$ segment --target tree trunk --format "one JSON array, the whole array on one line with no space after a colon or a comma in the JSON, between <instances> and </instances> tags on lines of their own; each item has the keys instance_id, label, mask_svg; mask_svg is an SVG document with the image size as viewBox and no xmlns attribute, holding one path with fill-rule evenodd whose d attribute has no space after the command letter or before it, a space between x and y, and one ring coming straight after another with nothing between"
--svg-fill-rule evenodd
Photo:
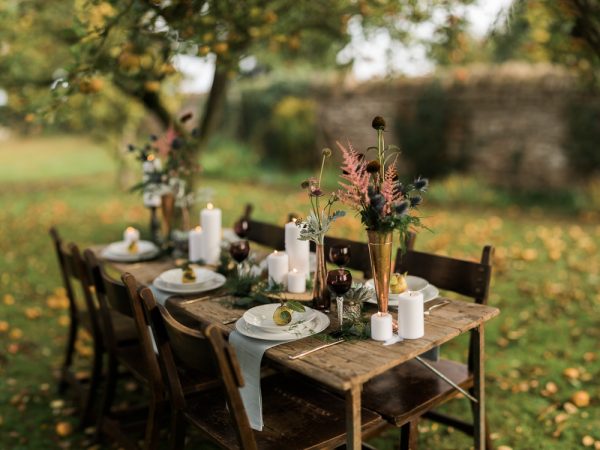
<instances>
[{"instance_id":1,"label":"tree trunk","mask_svg":"<svg viewBox=\"0 0 600 450\"><path fill-rule=\"evenodd\" d=\"M200 144L196 150L197 154L207 144L212 134L218 126L222 113L225 102L226 95L229 85L228 68L218 56L215 62L215 72L213 77L213 81L209 95L205 105L200 126Z\"/></svg>"}]
</instances>

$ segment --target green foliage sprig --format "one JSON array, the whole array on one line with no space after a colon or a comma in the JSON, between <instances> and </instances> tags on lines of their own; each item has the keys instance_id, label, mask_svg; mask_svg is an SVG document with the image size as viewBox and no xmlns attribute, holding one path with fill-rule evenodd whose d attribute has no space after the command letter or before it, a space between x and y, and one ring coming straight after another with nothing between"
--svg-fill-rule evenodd
<instances>
[{"instance_id":1,"label":"green foliage sprig","mask_svg":"<svg viewBox=\"0 0 600 450\"><path fill-rule=\"evenodd\" d=\"M324 237L331 227L334 221L339 218L345 216L345 211L337 210L332 211L333 206L339 199L338 195L334 193L330 195L325 205L321 209L320 200L324 195L321 187L321 183L325 161L333 154L329 148L325 148L322 152L322 160L321 167L318 179L314 178L310 178L302 183L301 187L307 190L311 205L311 211L306 219L297 221L296 224L300 229L299 240L309 240L322 245L324 244Z\"/></svg>"}]
</instances>

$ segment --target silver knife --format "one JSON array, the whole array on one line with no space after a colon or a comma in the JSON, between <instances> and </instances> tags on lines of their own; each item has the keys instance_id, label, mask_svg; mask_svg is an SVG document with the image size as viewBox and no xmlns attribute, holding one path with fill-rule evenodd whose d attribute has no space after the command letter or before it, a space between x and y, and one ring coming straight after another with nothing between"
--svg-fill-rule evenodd
<instances>
[{"instance_id":1,"label":"silver knife","mask_svg":"<svg viewBox=\"0 0 600 450\"><path fill-rule=\"evenodd\" d=\"M299 353L295 355L288 355L288 358L292 360L298 359L312 353L322 349L327 348L345 341L344 340L343 338L336 341L319 346L316 347L312 349Z\"/></svg>"}]
</instances>

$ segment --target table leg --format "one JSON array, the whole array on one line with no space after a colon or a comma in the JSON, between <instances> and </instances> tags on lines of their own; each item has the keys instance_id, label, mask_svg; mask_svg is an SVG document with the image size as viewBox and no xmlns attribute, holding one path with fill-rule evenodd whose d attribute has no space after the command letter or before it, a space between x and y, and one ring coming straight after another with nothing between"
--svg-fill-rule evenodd
<instances>
[{"instance_id":1,"label":"table leg","mask_svg":"<svg viewBox=\"0 0 600 450\"><path fill-rule=\"evenodd\" d=\"M347 442L346 449L360 450L362 445L361 426L361 397L362 385L356 385L346 392L346 420Z\"/></svg>"},{"instance_id":2,"label":"table leg","mask_svg":"<svg viewBox=\"0 0 600 450\"><path fill-rule=\"evenodd\" d=\"M473 345L475 352L473 360L474 388L474 396L478 399L477 403L472 402L474 421L474 442L476 450L485 450L486 446L486 442L485 438L486 432L485 410L484 351L485 344L484 339L484 327L482 323L475 331L473 337Z\"/></svg>"}]
</instances>

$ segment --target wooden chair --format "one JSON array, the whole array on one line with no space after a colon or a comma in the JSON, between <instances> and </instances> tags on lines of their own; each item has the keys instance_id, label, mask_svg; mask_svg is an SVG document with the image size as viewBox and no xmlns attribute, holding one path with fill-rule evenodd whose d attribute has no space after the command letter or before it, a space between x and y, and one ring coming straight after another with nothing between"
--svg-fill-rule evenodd
<instances>
[{"instance_id":1,"label":"wooden chair","mask_svg":"<svg viewBox=\"0 0 600 450\"><path fill-rule=\"evenodd\" d=\"M108 354L107 380L97 425L98 437L105 434L126 448L136 449L140 447L132 437L135 428L144 428L142 449L158 449L162 419L165 415L166 393L161 372L144 312L141 307L137 281L133 275L126 273L122 275L122 282L114 279L105 272L91 250L86 250L84 254L87 267L94 280L100 307L99 311ZM141 407L136 407L119 410L114 408L115 394L120 377L118 370L120 366L133 375L148 391L148 402ZM123 315L134 321L137 339L135 345L121 345L116 338L115 322L113 318L117 315ZM206 382L198 377L192 379L183 375L185 393L194 392L216 385L214 382Z\"/></svg>"},{"instance_id":2,"label":"wooden chair","mask_svg":"<svg viewBox=\"0 0 600 450\"><path fill-rule=\"evenodd\" d=\"M66 248L56 228L52 227L50 233L56 251L62 278L69 304L70 325L68 333L65 358L61 368L59 380L59 392L64 393L68 387L73 388L80 405L80 424L82 428L93 423L102 376L105 350L93 288L93 283L87 271L78 247L72 243ZM81 328L85 329L91 335L93 342L93 351L90 375L77 375L73 369L76 341ZM119 321L117 335L117 339L121 342L136 340L135 331L132 321ZM75 293L76 284L80 285L80 290L83 295L82 301L78 303Z\"/></svg>"},{"instance_id":3,"label":"wooden chair","mask_svg":"<svg viewBox=\"0 0 600 450\"><path fill-rule=\"evenodd\" d=\"M474 437L475 449L492 448L485 416L485 396L482 388L483 380L483 325L470 331L470 338L467 364L445 359L429 363L462 388L468 390L478 403L470 402L474 419L472 424L439 413L433 410L457 395L458 391L430 371L416 360L410 361L386 373L366 384L363 393L363 402L366 407L379 413L392 424L402 429L401 438L401 448L415 450L418 435L417 424L421 416L453 427ZM412 250L407 251L401 258L398 254L395 271L402 273L406 271L413 275L423 277L438 288L451 291L473 299L477 304L486 304L491 280L493 248L485 245L479 262L466 261Z\"/></svg>"},{"instance_id":4,"label":"wooden chair","mask_svg":"<svg viewBox=\"0 0 600 450\"><path fill-rule=\"evenodd\" d=\"M141 295L157 343L160 363L165 374L173 412L171 430L170 449L181 449L185 446L186 426L190 425L198 429L213 442L226 449L269 449L332 448L344 444L345 434L345 402L314 386L285 374L279 374L262 380L261 386L265 427L260 433L251 429L239 391L244 383L234 350L224 338L222 331L214 325L204 324L202 331L188 328L177 322L163 306L157 305L150 289L142 289ZM184 397L177 369L178 365L219 380L222 388L206 392L192 399ZM379 416L367 410L362 410L362 422L366 434L382 424Z\"/></svg>"}]
</instances>

